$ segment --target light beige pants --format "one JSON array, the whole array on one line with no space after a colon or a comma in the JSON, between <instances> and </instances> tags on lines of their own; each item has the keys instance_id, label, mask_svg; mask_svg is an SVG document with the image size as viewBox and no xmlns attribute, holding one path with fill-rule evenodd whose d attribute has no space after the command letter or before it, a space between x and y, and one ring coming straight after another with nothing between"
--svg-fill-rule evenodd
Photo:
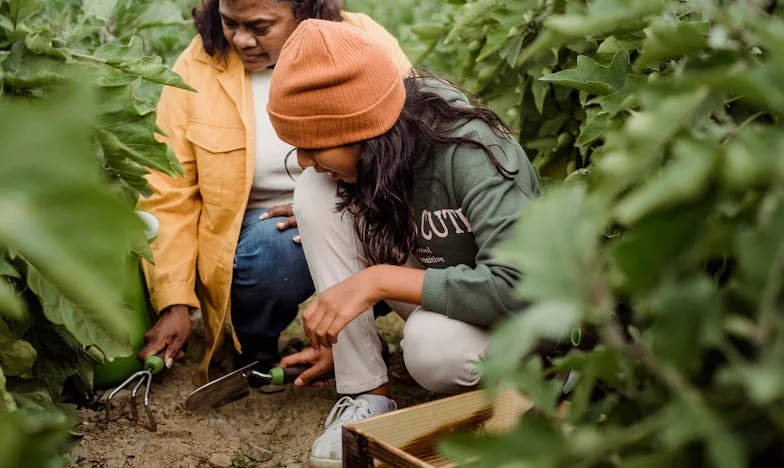
<instances>
[{"instance_id":1,"label":"light beige pants","mask_svg":"<svg viewBox=\"0 0 784 468\"><path fill-rule=\"evenodd\" d=\"M480 375L475 365L484 358L489 335L486 330L410 304L389 302L393 309L406 320L401 346L407 370L420 385L433 392L452 393L468 390L478 385ZM321 292L370 266L355 232L351 215L347 213L337 213L335 207L338 200L336 183L310 168L302 173L297 181L294 197L294 209L308 265L316 290ZM333 348L337 390L340 394L359 394L373 389L388 382L387 368L381 356L381 343L376 332L373 311L369 309L350 323L341 331ZM422 268L414 259L407 265Z\"/></svg>"}]
</instances>

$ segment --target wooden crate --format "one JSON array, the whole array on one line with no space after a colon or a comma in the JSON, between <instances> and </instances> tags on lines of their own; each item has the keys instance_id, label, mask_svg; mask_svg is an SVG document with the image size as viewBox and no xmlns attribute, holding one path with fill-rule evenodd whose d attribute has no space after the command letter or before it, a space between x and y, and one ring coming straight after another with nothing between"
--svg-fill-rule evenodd
<instances>
[{"instance_id":1,"label":"wooden crate","mask_svg":"<svg viewBox=\"0 0 784 468\"><path fill-rule=\"evenodd\" d=\"M483 391L478 390L430 402L345 425L343 429L343 466L351 468L380 466L429 468L454 466L437 453L438 440L458 430L482 430L488 432L497 432L509 429L517 422L518 418L532 407L531 402L519 393L510 390L499 393L495 401L490 401L489 395Z\"/></svg>"}]
</instances>

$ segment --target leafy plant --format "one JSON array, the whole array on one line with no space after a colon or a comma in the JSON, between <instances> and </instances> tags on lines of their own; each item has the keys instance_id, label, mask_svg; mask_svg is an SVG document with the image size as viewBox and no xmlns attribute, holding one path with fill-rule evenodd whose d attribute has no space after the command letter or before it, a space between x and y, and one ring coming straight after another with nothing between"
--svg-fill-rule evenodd
<instances>
[{"instance_id":1,"label":"leafy plant","mask_svg":"<svg viewBox=\"0 0 784 468\"><path fill-rule=\"evenodd\" d=\"M0 276L0 412L4 413L0 427L3 458L0 466L39 466L63 439L62 432L75 422L63 415L69 410L59 404L65 381L71 378L84 393L92 387L92 368L108 359L131 354L126 323L129 311L124 303L131 275L138 275L135 260L147 251L142 223L133 214L136 198L151 193L144 178L150 167L175 176L181 168L169 148L155 140L155 92L144 91L149 84L187 87L180 77L170 71L159 57L147 55L141 40L133 36L117 43L101 32L110 31L109 14L114 11L130 12L134 7L114 1L64 1L0 0L0 115L0 156ZM45 435L51 444L31 457L31 438Z\"/></svg>"},{"instance_id":2,"label":"leafy plant","mask_svg":"<svg viewBox=\"0 0 784 468\"><path fill-rule=\"evenodd\" d=\"M488 389L510 386L522 389L535 403L538 410L524 417L513 431L501 436L462 436L443 443L444 452L460 463L480 457L478 466L778 466L784 461L781 445L784 438L784 243L784 134L780 120L784 113L784 14L775 1L648 1L470 0L446 13L449 18L410 26L434 52L423 60L481 96L516 128L536 167L553 180L563 180L522 213L516 233L498 253L517 262L526 274L516 291L533 304L495 332L484 370ZM567 340L580 327L597 335L600 343L590 351L573 353L545 362L530 353L541 338ZM556 413L562 383L552 377L570 371L580 374L565 419ZM446 66L438 54L445 51L462 66Z\"/></svg>"}]
</instances>

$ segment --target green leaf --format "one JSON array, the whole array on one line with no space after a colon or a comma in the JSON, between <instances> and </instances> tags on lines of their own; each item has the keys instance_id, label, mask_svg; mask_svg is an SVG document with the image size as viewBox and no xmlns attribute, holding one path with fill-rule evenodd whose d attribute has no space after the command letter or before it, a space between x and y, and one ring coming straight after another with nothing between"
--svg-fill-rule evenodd
<instances>
[{"instance_id":1,"label":"green leaf","mask_svg":"<svg viewBox=\"0 0 784 468\"><path fill-rule=\"evenodd\" d=\"M555 461L569 452L568 441L560 430L552 421L530 411L521 418L519 424L508 433L481 437L464 434L455 435L439 443L439 450L459 466L496 467L528 466L535 467L557 466Z\"/></svg>"},{"instance_id":2,"label":"green leaf","mask_svg":"<svg viewBox=\"0 0 784 468\"><path fill-rule=\"evenodd\" d=\"M649 81L646 75L628 74L624 86L619 90L602 97L597 100L603 110L613 116L617 114L622 110L629 109L637 105L639 97L638 93L646 84Z\"/></svg>"},{"instance_id":3,"label":"green leaf","mask_svg":"<svg viewBox=\"0 0 784 468\"><path fill-rule=\"evenodd\" d=\"M721 428L714 431L708 440L707 449L711 461L716 468L744 468L749 466L746 448L740 436L725 428Z\"/></svg>"},{"instance_id":4,"label":"green leaf","mask_svg":"<svg viewBox=\"0 0 784 468\"><path fill-rule=\"evenodd\" d=\"M646 182L625 198L616 206L615 214L620 221L627 224L633 223L652 212L683 204L693 203L706 191L713 177L715 168L719 159L719 148L709 142L702 142L688 138L680 138L673 145L673 159Z\"/></svg>"},{"instance_id":5,"label":"green leaf","mask_svg":"<svg viewBox=\"0 0 784 468\"><path fill-rule=\"evenodd\" d=\"M710 206L704 203L700 205L686 206L651 214L638 222L621 237L611 244L612 258L623 283L635 293L644 293L656 286L666 272L677 267L679 260L686 261L686 254L698 241L702 224L710 214Z\"/></svg>"},{"instance_id":6,"label":"green leaf","mask_svg":"<svg viewBox=\"0 0 784 468\"><path fill-rule=\"evenodd\" d=\"M547 95L550 89L550 84L540 80L536 79L531 83L531 91L533 95L536 108L539 113L542 114L544 113L544 102Z\"/></svg>"},{"instance_id":7,"label":"green leaf","mask_svg":"<svg viewBox=\"0 0 784 468\"><path fill-rule=\"evenodd\" d=\"M756 125L752 125L741 130L732 141L728 144L721 169L722 179L730 187L738 189L752 189L763 188L771 183L784 181L784 160L779 156L784 153L784 135L777 129Z\"/></svg>"},{"instance_id":8,"label":"green leaf","mask_svg":"<svg viewBox=\"0 0 784 468\"><path fill-rule=\"evenodd\" d=\"M660 13L668 2L664 0L596 0L589 5L587 14L576 14L554 15L548 18L545 22L546 28L564 36L578 38L608 35L615 33L640 29L646 17Z\"/></svg>"},{"instance_id":9,"label":"green leaf","mask_svg":"<svg viewBox=\"0 0 784 468\"><path fill-rule=\"evenodd\" d=\"M47 101L23 101L4 98L0 100L0 115L15 115L16 119L0 119L0 152L4 158L0 171L0 218L5 220L0 226L0 244L11 247L30 262L73 303L83 304L88 309L100 312L105 327L118 334L127 330L119 292L127 280L127 262L133 240L143 236L143 225L133 213L131 205L111 195L106 188L102 174L96 166L93 151L88 147L87 128L83 118L86 106L75 91L66 99L56 100L57 104Z\"/></svg>"},{"instance_id":10,"label":"green leaf","mask_svg":"<svg viewBox=\"0 0 784 468\"><path fill-rule=\"evenodd\" d=\"M704 320L708 317L707 310L714 310L722 306L717 300L716 292L712 282L704 276L696 276L673 282L667 282L654 292L645 306L652 316L653 322L650 333L652 351L658 359L688 374L696 370L701 362L702 352L699 339Z\"/></svg>"},{"instance_id":11,"label":"green leaf","mask_svg":"<svg viewBox=\"0 0 784 468\"><path fill-rule=\"evenodd\" d=\"M2 368L6 376L20 376L28 373L31 369L36 360L37 355L36 351L29 342L19 339L13 334L4 321L0 318L0 368Z\"/></svg>"},{"instance_id":12,"label":"green leaf","mask_svg":"<svg viewBox=\"0 0 784 468\"><path fill-rule=\"evenodd\" d=\"M41 8L41 0L4 0L9 6L9 15L15 26L29 17Z\"/></svg>"},{"instance_id":13,"label":"green leaf","mask_svg":"<svg viewBox=\"0 0 784 468\"><path fill-rule=\"evenodd\" d=\"M509 382L509 378L514 375L521 361L528 356L541 339L559 340L568 336L570 331L580 322L580 310L572 303L564 301L551 300L537 303L528 307L520 313L502 323L493 335L488 346L488 355L493 356L485 365L483 375L489 385L493 388Z\"/></svg>"},{"instance_id":14,"label":"green leaf","mask_svg":"<svg viewBox=\"0 0 784 468\"><path fill-rule=\"evenodd\" d=\"M619 50L609 65L603 65L584 55L577 56L577 68L562 71L541 77L540 80L584 91L592 94L605 95L610 94L623 88L626 80L626 76L630 69L629 56L627 50Z\"/></svg>"},{"instance_id":15,"label":"green leaf","mask_svg":"<svg viewBox=\"0 0 784 468\"><path fill-rule=\"evenodd\" d=\"M24 317L26 308L24 304L14 288L8 280L0 273L0 317L10 318L18 320ZM0 267L2 267L2 259L0 259Z\"/></svg>"},{"instance_id":16,"label":"green leaf","mask_svg":"<svg viewBox=\"0 0 784 468\"><path fill-rule=\"evenodd\" d=\"M195 91L184 82L180 76L167 68L159 57L145 55L142 42L138 37L132 37L126 46L108 43L95 50L93 57L86 56L82 58L90 60L96 60L109 66L113 67L126 74L137 76L149 81L156 83L178 87L184 89Z\"/></svg>"},{"instance_id":17,"label":"green leaf","mask_svg":"<svg viewBox=\"0 0 784 468\"><path fill-rule=\"evenodd\" d=\"M83 0L84 15L87 17L93 16L100 20L105 22L109 20L117 4L117 0Z\"/></svg>"},{"instance_id":18,"label":"green leaf","mask_svg":"<svg viewBox=\"0 0 784 468\"><path fill-rule=\"evenodd\" d=\"M601 111L594 111L588 114L580 134L575 144L577 146L584 147L592 144L603 137L611 121L611 117L608 113Z\"/></svg>"},{"instance_id":19,"label":"green leaf","mask_svg":"<svg viewBox=\"0 0 784 468\"><path fill-rule=\"evenodd\" d=\"M570 186L549 191L535 203L528 204L522 212L514 233L498 250L498 254L520 266L525 275L517 289L519 296L528 300L551 300L579 305L593 302L593 289L600 271L598 252L598 238L602 225L601 216L587 203L584 186Z\"/></svg>"},{"instance_id":20,"label":"green leaf","mask_svg":"<svg viewBox=\"0 0 784 468\"><path fill-rule=\"evenodd\" d=\"M0 366L0 414L15 411L17 407L16 403L11 394L7 391L6 384L6 378L2 366ZM3 445L4 438L0 436L0 446ZM6 419L8 415L4 415L0 420ZM3 451L4 454L8 452Z\"/></svg>"},{"instance_id":21,"label":"green leaf","mask_svg":"<svg viewBox=\"0 0 784 468\"><path fill-rule=\"evenodd\" d=\"M738 233L736 243L738 267L737 284L738 290L745 298L758 305L760 314L777 314L779 310L780 295L784 285L784 273L781 268L784 257L784 201L781 196L769 198L760 214L759 224Z\"/></svg>"},{"instance_id":22,"label":"green leaf","mask_svg":"<svg viewBox=\"0 0 784 468\"><path fill-rule=\"evenodd\" d=\"M656 18L646 30L646 39L642 47L642 52L635 64L637 68L642 68L701 50L707 46L709 23L702 21L673 21L662 18Z\"/></svg>"},{"instance_id":23,"label":"green leaf","mask_svg":"<svg viewBox=\"0 0 784 468\"><path fill-rule=\"evenodd\" d=\"M113 330L104 315L79 306L70 301L65 297L49 282L43 277L31 266L28 270L27 281L31 290L38 296L46 316L52 323L62 325L84 346L94 345L101 349L107 359L111 360L117 357L123 357L131 354L130 337L127 328L120 331Z\"/></svg>"}]
</instances>

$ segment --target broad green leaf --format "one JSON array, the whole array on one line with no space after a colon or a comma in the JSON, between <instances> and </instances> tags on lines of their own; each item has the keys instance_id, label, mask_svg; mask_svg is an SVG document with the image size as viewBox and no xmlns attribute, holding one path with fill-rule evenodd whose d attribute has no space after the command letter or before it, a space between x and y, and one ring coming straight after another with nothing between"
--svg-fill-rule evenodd
<instances>
[{"instance_id":1,"label":"broad green leaf","mask_svg":"<svg viewBox=\"0 0 784 468\"><path fill-rule=\"evenodd\" d=\"M13 334L4 321L0 318L0 368L2 368L6 376L20 376L28 373L31 369L36 360L37 355L36 351L29 342L19 339Z\"/></svg>"},{"instance_id":2,"label":"broad green leaf","mask_svg":"<svg viewBox=\"0 0 784 468\"><path fill-rule=\"evenodd\" d=\"M694 91L675 95L663 95L659 93L643 95L643 101L644 111L636 113L629 117L624 126L625 135L635 147L641 151L652 152L663 147L667 143L672 140L679 131L692 125L695 113L709 95L708 89L704 87Z\"/></svg>"},{"instance_id":3,"label":"broad green leaf","mask_svg":"<svg viewBox=\"0 0 784 468\"><path fill-rule=\"evenodd\" d=\"M584 188L580 186L570 186L548 192L541 198L524 209L513 234L498 250L498 254L520 266L525 276L517 288L519 296L528 300L550 300L574 305L578 308L593 301L592 291L601 268L598 252L598 238L603 224L600 216L586 201Z\"/></svg>"},{"instance_id":4,"label":"broad green leaf","mask_svg":"<svg viewBox=\"0 0 784 468\"><path fill-rule=\"evenodd\" d=\"M704 203L700 205L686 206L651 214L638 222L621 237L611 244L612 257L623 284L637 294L644 293L658 284L667 271L677 268L679 259L687 260L683 254L693 248L698 241L701 234L701 226L710 214L710 206Z\"/></svg>"},{"instance_id":5,"label":"broad green leaf","mask_svg":"<svg viewBox=\"0 0 784 468\"><path fill-rule=\"evenodd\" d=\"M117 0L83 0L84 15L87 17L92 16L102 21L108 21L117 4Z\"/></svg>"},{"instance_id":6,"label":"broad green leaf","mask_svg":"<svg viewBox=\"0 0 784 468\"><path fill-rule=\"evenodd\" d=\"M62 295L55 287L31 267L28 271L27 281L31 290L38 296L46 316L52 323L62 325L84 346L93 345L99 347L107 359L111 360L117 357L127 356L131 353L130 338L127 328L120 331L113 330L103 314L95 312L75 304Z\"/></svg>"},{"instance_id":7,"label":"broad green leaf","mask_svg":"<svg viewBox=\"0 0 784 468\"><path fill-rule=\"evenodd\" d=\"M5 0L9 7L9 15L15 26L26 19L40 9L42 4L41 0Z\"/></svg>"},{"instance_id":8,"label":"broad green leaf","mask_svg":"<svg viewBox=\"0 0 784 468\"><path fill-rule=\"evenodd\" d=\"M154 28L166 25L177 25L184 26L189 23L183 17L182 9L175 4L170 2L153 2L139 15L137 23L140 28Z\"/></svg>"},{"instance_id":9,"label":"broad green leaf","mask_svg":"<svg viewBox=\"0 0 784 468\"><path fill-rule=\"evenodd\" d=\"M699 338L707 312L720 307L713 284L704 275L673 282L667 282L651 295L644 307L651 316L652 324L650 332L651 348L655 356L662 362L669 364L687 374L694 372L701 362L703 352L701 348Z\"/></svg>"},{"instance_id":10,"label":"broad green leaf","mask_svg":"<svg viewBox=\"0 0 784 468\"><path fill-rule=\"evenodd\" d=\"M3 75L6 91L23 91L31 89L42 88L46 89L71 82L80 70L79 66L66 63L57 58L44 55L30 54L22 42L16 42L12 48L10 53L3 62Z\"/></svg>"},{"instance_id":11,"label":"broad green leaf","mask_svg":"<svg viewBox=\"0 0 784 468\"><path fill-rule=\"evenodd\" d=\"M537 111L541 114L545 113L544 112L544 102L547 95L550 89L550 84L537 79L534 79L531 84L531 91L533 95Z\"/></svg>"},{"instance_id":12,"label":"broad green leaf","mask_svg":"<svg viewBox=\"0 0 784 468\"><path fill-rule=\"evenodd\" d=\"M635 64L639 69L701 50L707 46L708 39L709 23L702 21L672 21L660 17L653 21L646 31L646 39L642 47L642 53Z\"/></svg>"},{"instance_id":13,"label":"broad green leaf","mask_svg":"<svg viewBox=\"0 0 784 468\"><path fill-rule=\"evenodd\" d=\"M743 468L747 467L749 462L744 442L741 436L726 428L721 427L714 430L707 442L707 450L713 465L717 468Z\"/></svg>"},{"instance_id":14,"label":"broad green leaf","mask_svg":"<svg viewBox=\"0 0 784 468\"><path fill-rule=\"evenodd\" d=\"M659 13L667 4L667 0L597 0L589 5L587 14L576 14L554 15L548 18L545 23L546 28L564 36L577 38L607 35L615 33L640 29L644 24L645 17Z\"/></svg>"},{"instance_id":15,"label":"broad green leaf","mask_svg":"<svg viewBox=\"0 0 784 468\"><path fill-rule=\"evenodd\" d=\"M52 56L57 58L70 59L71 57L70 53L65 49L59 47L55 47L52 42L53 37L51 31L45 30L38 30L33 33L26 36L24 42L27 49L34 54L43 54Z\"/></svg>"},{"instance_id":16,"label":"broad green leaf","mask_svg":"<svg viewBox=\"0 0 784 468\"><path fill-rule=\"evenodd\" d=\"M80 94L73 93L68 100L59 100L56 104L46 101L0 100L0 114L15 115L16 119L0 119L0 153L5 157L0 169L0 217L6 221L0 224L0 244L9 246L26 258L52 283L73 302L99 312L107 328L119 334L125 330L124 312L120 304L119 292L125 285L127 260L133 240L143 235L143 224L132 214L132 206L109 193L87 142L87 126L83 123L84 101L79 101Z\"/></svg>"},{"instance_id":17,"label":"broad green leaf","mask_svg":"<svg viewBox=\"0 0 784 468\"><path fill-rule=\"evenodd\" d=\"M540 80L573 88L593 94L604 95L610 94L623 88L626 80L626 76L630 69L628 52L624 50L619 50L608 65L601 64L584 55L577 56L577 68L562 71L541 77Z\"/></svg>"},{"instance_id":18,"label":"broad green leaf","mask_svg":"<svg viewBox=\"0 0 784 468\"><path fill-rule=\"evenodd\" d=\"M592 144L603 137L611 121L611 117L608 113L601 111L593 111L588 115L580 134L575 144L577 146L586 146Z\"/></svg>"},{"instance_id":19,"label":"broad green leaf","mask_svg":"<svg viewBox=\"0 0 784 468\"><path fill-rule=\"evenodd\" d=\"M0 414L15 411L17 407L12 395L6 390L6 379L3 368L0 365ZM4 441L3 437L0 437L0 446L2 446ZM7 419L7 415L4 415L0 420ZM4 454L8 452L3 451Z\"/></svg>"},{"instance_id":20,"label":"broad green leaf","mask_svg":"<svg viewBox=\"0 0 784 468\"><path fill-rule=\"evenodd\" d=\"M446 26L434 23L420 23L412 26L411 31L424 41L430 41L440 39L446 35L450 31Z\"/></svg>"},{"instance_id":21,"label":"broad green leaf","mask_svg":"<svg viewBox=\"0 0 784 468\"><path fill-rule=\"evenodd\" d=\"M540 467L557 466L555 461L569 453L569 441L552 421L531 412L522 416L517 426L507 433L479 438L466 434L454 435L439 443L439 450L460 466L495 467L503 467L521 466Z\"/></svg>"},{"instance_id":22,"label":"broad green leaf","mask_svg":"<svg viewBox=\"0 0 784 468\"><path fill-rule=\"evenodd\" d=\"M580 311L574 304L566 301L549 300L533 304L515 316L501 324L493 336L488 347L488 355L493 356L484 366L484 375L489 385L493 387L509 381L508 377L513 376L521 361L532 352L541 339L558 340L565 340L569 333L580 321Z\"/></svg>"},{"instance_id":23,"label":"broad green leaf","mask_svg":"<svg viewBox=\"0 0 784 468\"><path fill-rule=\"evenodd\" d=\"M704 193L714 176L714 170L719 159L719 149L710 142L702 142L688 138L681 138L674 143L673 150L673 159L642 185L621 201L616 207L615 214L621 222L631 224L652 212L681 204L693 203Z\"/></svg>"},{"instance_id":24,"label":"broad green leaf","mask_svg":"<svg viewBox=\"0 0 784 468\"><path fill-rule=\"evenodd\" d=\"M760 314L778 314L780 310L780 295L784 287L784 273L781 268L784 257L784 199L780 196L770 196L765 210L761 210L759 224L738 233L736 243L738 267L737 286L742 295L757 306Z\"/></svg>"},{"instance_id":25,"label":"broad green leaf","mask_svg":"<svg viewBox=\"0 0 784 468\"><path fill-rule=\"evenodd\" d=\"M25 303L24 303L15 289L12 285L8 278L17 277L18 273L11 265L6 262L0 256L0 318L5 317L7 318L20 319L24 317L26 309Z\"/></svg>"},{"instance_id":26,"label":"broad green leaf","mask_svg":"<svg viewBox=\"0 0 784 468\"><path fill-rule=\"evenodd\" d=\"M98 61L130 75L137 76L152 82L192 90L182 79L179 75L168 69L162 62L161 57L149 56L145 55L142 42L139 38L134 37L124 46L112 43L107 43L96 50L93 56L86 56L85 59Z\"/></svg>"},{"instance_id":27,"label":"broad green leaf","mask_svg":"<svg viewBox=\"0 0 784 468\"><path fill-rule=\"evenodd\" d=\"M597 101L604 111L613 116L617 114L622 110L629 109L637 105L639 97L638 93L648 81L646 75L628 74L624 86L619 90L598 99Z\"/></svg>"},{"instance_id":28,"label":"broad green leaf","mask_svg":"<svg viewBox=\"0 0 784 468\"><path fill-rule=\"evenodd\" d=\"M784 181L784 160L780 156L784 151L784 135L776 129L757 125L753 125L741 130L735 138L729 142L721 168L722 179L731 187L738 189L763 188L771 183Z\"/></svg>"}]
</instances>

